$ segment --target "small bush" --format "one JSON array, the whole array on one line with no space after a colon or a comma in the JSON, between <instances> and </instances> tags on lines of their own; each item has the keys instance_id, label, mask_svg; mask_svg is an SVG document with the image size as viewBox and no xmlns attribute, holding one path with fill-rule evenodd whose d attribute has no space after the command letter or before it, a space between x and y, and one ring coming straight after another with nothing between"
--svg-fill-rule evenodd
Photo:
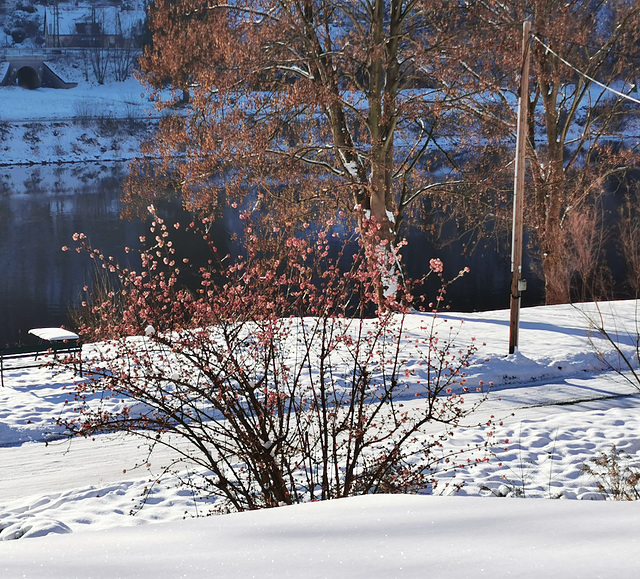
<instances>
[{"instance_id":1,"label":"small bush","mask_svg":"<svg viewBox=\"0 0 640 579\"><path fill-rule=\"evenodd\" d=\"M74 111L75 121L85 126L90 121L96 118L97 114L95 103L94 102L84 99L83 100L79 100L74 103Z\"/></svg>"},{"instance_id":2,"label":"small bush","mask_svg":"<svg viewBox=\"0 0 640 579\"><path fill-rule=\"evenodd\" d=\"M630 464L631 456L612 445L611 451L591 460L583 466L582 471L596 479L596 486L599 492L609 499L623 501L640 500L640 468Z\"/></svg>"},{"instance_id":3,"label":"small bush","mask_svg":"<svg viewBox=\"0 0 640 579\"><path fill-rule=\"evenodd\" d=\"M23 140L28 143L33 145L39 143L41 140L41 135L44 128L42 124L32 123L34 124L25 125L26 130L23 136Z\"/></svg>"},{"instance_id":4,"label":"small bush","mask_svg":"<svg viewBox=\"0 0 640 579\"><path fill-rule=\"evenodd\" d=\"M17 44L21 44L26 38L26 31L22 28L15 28L13 29L12 29L10 34L14 43Z\"/></svg>"}]
</instances>

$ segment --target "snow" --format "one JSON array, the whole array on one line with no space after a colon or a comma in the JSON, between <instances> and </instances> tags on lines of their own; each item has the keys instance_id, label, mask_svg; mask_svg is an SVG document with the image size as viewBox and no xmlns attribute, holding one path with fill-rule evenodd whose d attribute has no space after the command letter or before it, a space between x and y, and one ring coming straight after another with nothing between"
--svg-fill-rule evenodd
<instances>
[{"instance_id":1,"label":"snow","mask_svg":"<svg viewBox=\"0 0 640 579\"><path fill-rule=\"evenodd\" d=\"M493 415L503 422L495 431L489 460L440 476L442 483L435 495L376 495L244 513L194 518L208 513L210 506L179 485L175 474L161 474L171 455L165 449L149 459L138 438L102 434L94 439L66 440L55 419L70 415L70 389L78 378L46 367L5 371L5 388L0 389L0 571L1 577L59 578L124 577L398 577L636 577L640 558L638 523L640 504L603 501L594 479L583 471L584 464L615 446L629 454L629 465L640 465L640 432L639 393L632 375L610 371L619 361L615 350L590 327L589 318L603 320L637 368L634 349L638 302L628 301L600 305L552 306L522 309L518 352L508 356L509 312L448 313L439 319L459 334L459 341L483 343L467 372L469 383L485 389L493 382L489 397L474 417L479 423ZM135 79L102 87L83 81L81 68L61 69L64 80L80 82L71 90L0 88L0 165L92 159L130 159L139 155L139 130L126 132L126 116L147 119L154 110ZM80 110L118 120L121 130L108 138L76 119ZM487 432L471 426L458 429L448 445L459 449L483 439ZM424 317L416 313L408 317L409 338L419 336ZM159 477L161 481L148 492L149 483Z\"/></svg>"},{"instance_id":2,"label":"snow","mask_svg":"<svg viewBox=\"0 0 640 579\"><path fill-rule=\"evenodd\" d=\"M140 141L149 134L157 122L157 113L145 93L144 89L134 77L123 82L100 85L85 82L80 70L54 66L64 81L79 82L77 87L69 89L40 88L33 90L15 86L0 87L0 166L41 163L54 164L96 160L101 162L134 159L140 155Z\"/></svg>"},{"instance_id":3,"label":"snow","mask_svg":"<svg viewBox=\"0 0 640 579\"><path fill-rule=\"evenodd\" d=\"M8 576L37 577L153 577L160 578L191 577L348 577L352 578L391 577L463 577L492 576L565 578L570 577L635 577L638 545L628 534L636 527L640 504L562 502L406 496L371 496L347 499L166 524L64 536L49 536L39 540L35 550L30 540L2 544L2 564ZM24 561L34 561L28 568ZM598 553L591 551L596 544Z\"/></svg>"},{"instance_id":4,"label":"snow","mask_svg":"<svg viewBox=\"0 0 640 579\"><path fill-rule=\"evenodd\" d=\"M54 341L75 340L79 339L79 335L63 328L36 328L29 330L29 333L44 340L50 341Z\"/></svg>"},{"instance_id":5,"label":"snow","mask_svg":"<svg viewBox=\"0 0 640 579\"><path fill-rule=\"evenodd\" d=\"M53 63L56 73L68 82L78 82L78 87L69 89L40 88L33 90L15 86L0 87L1 120L8 121L68 120L75 119L78 115L78 105L85 103L91 106L92 110L103 115L122 113L128 103L138 108L142 114L154 111L153 104L144 96L144 89L136 79L132 77L123 82L100 85L84 81L82 70L75 68L64 68Z\"/></svg>"},{"instance_id":6,"label":"snow","mask_svg":"<svg viewBox=\"0 0 640 579\"><path fill-rule=\"evenodd\" d=\"M70 441L63 439L54 419L72 411L66 401L75 376L45 368L7 371L0 395L0 540L0 574L7 577L253 577L464 577L499 576L528 577L635 577L640 558L637 530L640 503L605 502L592 477L581 470L584 464L615 446L629 455L629 464L640 464L639 390L608 366L617 364L616 351L595 333L588 320L603 320L617 338L624 353L632 357L637 305L636 301L522 308L518 353L507 356L509 311L442 314L438 323L458 333L458 342L483 342L468 370L469 384L494 383L488 398L471 422L494 415L503 421L495 431L490 460L452 473L441 473L443 494L427 495L376 495L244 513L197 518L211 507L178 484L174 475L165 475L141 504L148 482L159 476L170 457L167 450L149 459L137 438L111 434ZM460 428L447 444L460 449L487 434L475 426ZM422 332L424 314L408 315L408 340Z\"/></svg>"}]
</instances>

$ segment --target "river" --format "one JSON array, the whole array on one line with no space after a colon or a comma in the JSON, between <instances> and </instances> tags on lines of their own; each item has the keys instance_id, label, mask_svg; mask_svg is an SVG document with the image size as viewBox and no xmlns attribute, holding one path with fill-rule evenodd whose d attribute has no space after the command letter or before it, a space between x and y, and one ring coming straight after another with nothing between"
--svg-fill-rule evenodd
<instances>
[{"instance_id":1,"label":"river","mask_svg":"<svg viewBox=\"0 0 640 579\"><path fill-rule=\"evenodd\" d=\"M125 164L105 165L84 163L71 166L15 166L0 168L0 345L12 344L22 341L30 328L69 324L68 314L70 307L78 301L81 289L92 272L86 256L79 256L74 252L61 252L62 245L71 245L73 232L86 232L94 244L108 254L123 256L123 246L134 243L141 232L142 224L120 220L120 193Z\"/></svg>"},{"instance_id":2,"label":"river","mask_svg":"<svg viewBox=\"0 0 640 579\"><path fill-rule=\"evenodd\" d=\"M63 245L72 246L73 232L84 232L103 253L121 260L126 258L123 247L138 247L138 237L146 233L148 227L140 221L128 221L120 219L122 182L128 169L125 163L80 163L71 165L41 165L2 167L0 173L0 346L23 342L30 328L69 325L69 310L79 301L83 285L92 279L92 264L86 255L60 251ZM453 310L464 311L507 308L509 301L509 257L490 248L469 258L462 258L456 246L437 251L427 244L419 232L411 231L409 244L404 253L410 276L423 274L431 257L439 257L444 261L447 275L453 274L466 265L472 272L449 288L448 297ZM524 303L539 303L540 293L534 291L524 295ZM221 223L215 235L221 239L227 236L227 226Z\"/></svg>"}]
</instances>

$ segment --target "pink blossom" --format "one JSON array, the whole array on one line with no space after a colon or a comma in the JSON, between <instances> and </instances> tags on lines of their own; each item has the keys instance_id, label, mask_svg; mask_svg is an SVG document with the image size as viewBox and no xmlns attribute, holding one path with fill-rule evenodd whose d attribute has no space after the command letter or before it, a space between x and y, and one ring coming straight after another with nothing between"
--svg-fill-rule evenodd
<instances>
[{"instance_id":1,"label":"pink blossom","mask_svg":"<svg viewBox=\"0 0 640 579\"><path fill-rule=\"evenodd\" d=\"M441 273L443 270L443 265L442 261L438 258L432 258L430 261L430 269L436 273Z\"/></svg>"}]
</instances>

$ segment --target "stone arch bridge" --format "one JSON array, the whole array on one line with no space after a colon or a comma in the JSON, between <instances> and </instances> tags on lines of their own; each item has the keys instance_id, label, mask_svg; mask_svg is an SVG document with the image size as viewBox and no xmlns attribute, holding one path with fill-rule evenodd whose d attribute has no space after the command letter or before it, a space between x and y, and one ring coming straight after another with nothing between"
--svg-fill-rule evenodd
<instances>
[{"instance_id":1,"label":"stone arch bridge","mask_svg":"<svg viewBox=\"0 0 640 579\"><path fill-rule=\"evenodd\" d=\"M74 88L78 83L71 82L67 82L61 78L45 60L43 57L29 56L18 56L12 57L0 63L0 86L20 86L29 89L36 89L41 87L56 88Z\"/></svg>"}]
</instances>

